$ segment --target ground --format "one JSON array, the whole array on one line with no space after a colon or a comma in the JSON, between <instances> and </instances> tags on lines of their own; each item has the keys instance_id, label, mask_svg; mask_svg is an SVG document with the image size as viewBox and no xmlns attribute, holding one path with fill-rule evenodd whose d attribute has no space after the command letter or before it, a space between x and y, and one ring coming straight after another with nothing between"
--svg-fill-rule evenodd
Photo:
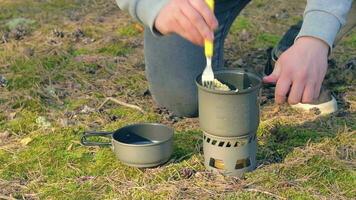
<instances>
[{"instance_id":1,"label":"ground","mask_svg":"<svg viewBox=\"0 0 356 200\"><path fill-rule=\"evenodd\" d=\"M0 199L356 199L355 153L356 147L356 98L355 94L356 42L356 31L349 34L333 51L325 84L329 87L338 100L339 112L323 117L314 112L306 114L286 106L275 106L273 100L273 88L264 88L261 103L261 122L258 132L258 168L241 178L224 177L204 170L202 152L202 134L197 119L181 119L173 116L165 110L156 107L147 89L147 82L144 75L143 43L142 36L143 27L117 8L113 0L0 0L0 195ZM246 67L261 71L266 61L266 50L277 43L289 26L301 19L305 1L253 0L234 23L226 43L226 65L230 67ZM124 165L115 158L110 148L84 147L78 142L84 130L114 130L134 122L162 122L175 128L175 147L173 156L169 163L161 167L142 170ZM109 103L98 109L106 97L112 97L120 101L136 105L144 110L144 114L134 109L113 103Z\"/></svg>"}]
</instances>

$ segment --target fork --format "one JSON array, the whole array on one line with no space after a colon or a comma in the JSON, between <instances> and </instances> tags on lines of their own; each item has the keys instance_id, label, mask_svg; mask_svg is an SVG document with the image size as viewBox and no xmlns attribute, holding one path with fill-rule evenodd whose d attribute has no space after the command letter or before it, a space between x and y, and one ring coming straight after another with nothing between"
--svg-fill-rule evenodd
<instances>
[{"instance_id":1,"label":"fork","mask_svg":"<svg viewBox=\"0 0 356 200\"><path fill-rule=\"evenodd\" d=\"M214 75L212 68L213 47L213 41L207 40L205 40L204 44L205 48L206 64L206 66L202 74L202 85L206 87L211 88L213 87ZM214 11L214 0L205 0L205 1L211 10Z\"/></svg>"}]
</instances>

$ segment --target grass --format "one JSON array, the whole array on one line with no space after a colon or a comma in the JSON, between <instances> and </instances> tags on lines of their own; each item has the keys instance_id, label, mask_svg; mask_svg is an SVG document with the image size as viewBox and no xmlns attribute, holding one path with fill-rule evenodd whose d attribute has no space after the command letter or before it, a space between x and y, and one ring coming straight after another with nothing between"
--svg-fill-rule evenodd
<instances>
[{"instance_id":1,"label":"grass","mask_svg":"<svg viewBox=\"0 0 356 200\"><path fill-rule=\"evenodd\" d=\"M132 50L128 47L122 44L118 43L114 44L112 44L102 48L98 49L98 53L100 54L114 56L121 56L126 55L132 52Z\"/></svg>"},{"instance_id":2,"label":"grass","mask_svg":"<svg viewBox=\"0 0 356 200\"><path fill-rule=\"evenodd\" d=\"M352 35L348 35L344 41L344 45L349 48L356 48L356 38L355 34L350 34Z\"/></svg>"},{"instance_id":3,"label":"grass","mask_svg":"<svg viewBox=\"0 0 356 200\"><path fill-rule=\"evenodd\" d=\"M255 43L255 47L258 48L269 46L274 46L278 44L278 42L281 38L282 37L274 34L266 33L262 33L257 36Z\"/></svg>"},{"instance_id":4,"label":"grass","mask_svg":"<svg viewBox=\"0 0 356 200\"><path fill-rule=\"evenodd\" d=\"M31 131L37 130L38 126L36 123L37 114L34 112L24 110L20 113L18 113L16 118L7 122L4 128L18 135L28 135L26 134L33 132Z\"/></svg>"},{"instance_id":5,"label":"grass","mask_svg":"<svg viewBox=\"0 0 356 200\"><path fill-rule=\"evenodd\" d=\"M131 24L126 26L120 27L117 31L117 32L120 36L124 36L131 37L136 36L140 34L140 30L137 28L141 26L137 24L136 24Z\"/></svg>"},{"instance_id":6,"label":"grass","mask_svg":"<svg viewBox=\"0 0 356 200\"><path fill-rule=\"evenodd\" d=\"M233 23L230 29L231 33L235 33L235 34L245 29L246 30L250 30L254 27L253 26L250 20L244 16L238 16L237 20Z\"/></svg>"},{"instance_id":7,"label":"grass","mask_svg":"<svg viewBox=\"0 0 356 200\"><path fill-rule=\"evenodd\" d=\"M144 71L141 38L142 27L133 22L114 5L114 1L95 0L83 2L62 0L38 1L0 0L0 35L13 28L10 22L17 23L29 22L33 23L29 34L18 40L10 38L6 44L0 43L0 75L8 80L6 87L0 87L0 198L33 199L276 199L355 199L356 176L355 171L356 126L354 81L349 79L353 74L342 69L343 63L355 56L354 40L356 33L352 31L334 51L334 58L339 67L331 66L326 81L337 96L340 112L334 115L322 117L293 110L286 106L275 106L271 100L261 106L261 122L258 131L258 148L257 159L259 168L239 179L210 173L204 169L202 150L202 134L197 119L184 119L174 124L167 114L156 112L152 97L143 95L148 86ZM84 147L79 143L83 130L98 130L113 131L128 124L139 122L160 122L168 124L175 129L173 157L169 163L160 167L142 170L127 166L118 161L110 148ZM270 9L269 0L258 0L248 6L232 27L227 43L228 48L227 59L235 62L246 53L265 58L257 49L265 49L276 44L289 25L300 19L296 15L284 20L271 18L271 13L263 12L260 17L254 13L260 9ZM106 97L113 97L125 102L137 105L144 109L144 113L109 102L99 110L97 109ZM291 10L290 4L299 6L300 2L280 2L279 7L290 13L302 11L298 6ZM249 58L253 65L259 66L264 65L265 60ZM245 29L250 36L246 41L242 41L239 35ZM54 28L64 33L63 38L53 35ZM77 37L73 35L79 28L84 34ZM33 55L25 54L27 48L33 49ZM98 137L97 141L108 141ZM192 176L186 175L187 170Z\"/></svg>"}]
</instances>

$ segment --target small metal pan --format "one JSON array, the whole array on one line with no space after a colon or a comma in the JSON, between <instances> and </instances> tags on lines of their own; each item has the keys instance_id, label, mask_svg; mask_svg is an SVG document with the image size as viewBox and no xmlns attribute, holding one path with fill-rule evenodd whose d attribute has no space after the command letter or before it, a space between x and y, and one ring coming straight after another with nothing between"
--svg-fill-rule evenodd
<instances>
[{"instance_id":1,"label":"small metal pan","mask_svg":"<svg viewBox=\"0 0 356 200\"><path fill-rule=\"evenodd\" d=\"M85 146L110 146L111 144L114 153L121 162L130 166L141 168L155 167L163 164L168 161L172 154L173 148L173 137L174 131L165 125L153 123L142 123L140 124L135 124L123 127L113 132L94 132L88 131L84 133L81 139L81 143ZM88 140L89 137L93 137L96 136L111 136L111 142L93 142Z\"/></svg>"}]
</instances>

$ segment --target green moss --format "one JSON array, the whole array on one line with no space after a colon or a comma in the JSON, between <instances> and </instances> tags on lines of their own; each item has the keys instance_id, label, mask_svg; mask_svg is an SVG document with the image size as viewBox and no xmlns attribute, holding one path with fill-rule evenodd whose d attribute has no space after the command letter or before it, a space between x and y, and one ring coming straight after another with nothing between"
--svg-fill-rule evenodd
<instances>
[{"instance_id":1,"label":"green moss","mask_svg":"<svg viewBox=\"0 0 356 200\"><path fill-rule=\"evenodd\" d=\"M98 53L106 55L117 56L123 56L131 53L133 49L124 44L119 42L116 43L108 44L108 45L103 47L99 49L98 48Z\"/></svg>"},{"instance_id":2,"label":"green moss","mask_svg":"<svg viewBox=\"0 0 356 200\"><path fill-rule=\"evenodd\" d=\"M45 57L40 61L44 69L48 71L51 71L57 68L61 68L63 69L67 64L69 59L67 57L63 56L48 56L50 57Z\"/></svg>"},{"instance_id":3,"label":"green moss","mask_svg":"<svg viewBox=\"0 0 356 200\"><path fill-rule=\"evenodd\" d=\"M130 192L129 197L132 199L147 199L158 200L162 200L166 199L169 194L169 191L164 191L164 189L163 189L159 192L153 192L149 189L141 188L134 188L130 190Z\"/></svg>"},{"instance_id":4,"label":"green moss","mask_svg":"<svg viewBox=\"0 0 356 200\"><path fill-rule=\"evenodd\" d=\"M106 98L105 97L102 93L98 92L93 92L94 97L100 99Z\"/></svg>"},{"instance_id":5,"label":"green moss","mask_svg":"<svg viewBox=\"0 0 356 200\"><path fill-rule=\"evenodd\" d=\"M0 169L0 177L7 180L16 179L27 180L32 179L37 176L43 177L46 184L39 188L29 184L28 187L40 192L42 197L67 197L68 194L78 195L78 198L93 197L94 194L90 192L95 188L95 184L90 182L81 184L81 177L95 177L110 176L114 170L125 174L125 179L140 180L142 177L142 172L138 169L126 166L118 161L110 148L102 148L92 152L89 147L84 147L73 141L79 141L81 129L61 129L51 133L47 133L42 132L32 136L33 140L26 149L12 156L7 152L0 151L0 161L7 161L11 160L11 162L6 162L5 166Z\"/></svg>"},{"instance_id":6,"label":"green moss","mask_svg":"<svg viewBox=\"0 0 356 200\"><path fill-rule=\"evenodd\" d=\"M306 188L317 188L317 191L324 195L332 195L334 189L342 193L347 197L354 197L354 194L351 192L356 184L356 173L351 169L349 169L342 165L337 161L328 159L321 156L314 156L305 163L303 163L291 166L288 168L283 170L281 173L287 176L292 179L299 177L303 177L312 176L300 185Z\"/></svg>"},{"instance_id":7,"label":"green moss","mask_svg":"<svg viewBox=\"0 0 356 200\"><path fill-rule=\"evenodd\" d=\"M84 32L86 37L89 37L93 39L98 39L102 38L102 37L107 31L107 27L105 26L100 23L92 26L88 25L88 26L83 27L82 31Z\"/></svg>"},{"instance_id":8,"label":"green moss","mask_svg":"<svg viewBox=\"0 0 356 200\"><path fill-rule=\"evenodd\" d=\"M16 18L9 20L6 24L7 28L10 30L12 30L18 27L26 27L30 28L31 26L33 27L35 23L35 21L30 19L22 18Z\"/></svg>"},{"instance_id":9,"label":"green moss","mask_svg":"<svg viewBox=\"0 0 356 200\"><path fill-rule=\"evenodd\" d=\"M330 196L337 192L340 192L348 198L355 197L351 190L356 183L356 174L351 168L344 165L339 161L327 158L325 156L319 155L312 156L308 158L308 153L307 153L301 149L297 149L288 155L286 161L283 165L271 165L265 169L259 170L246 174L247 180L256 181L260 184L259 185L268 189L279 188L278 191L279 195L293 199L314 199L310 192L312 192L326 196ZM336 143L344 143L341 141L337 142L334 144L327 141L335 141L335 139L327 139L324 143L326 149L331 149ZM297 185L298 187L285 186L281 183L289 183ZM294 164L287 164L291 161ZM299 160L300 162L295 162L295 160ZM302 176L304 179L300 180ZM336 138L342 137L341 135ZM288 187L286 188L280 188L282 187Z\"/></svg>"},{"instance_id":10,"label":"green moss","mask_svg":"<svg viewBox=\"0 0 356 200\"><path fill-rule=\"evenodd\" d=\"M36 60L19 59L14 61L10 68L14 75L10 77L9 78L7 86L10 90L21 89L28 89L32 88L39 83L41 79L38 70L38 66Z\"/></svg>"},{"instance_id":11,"label":"green moss","mask_svg":"<svg viewBox=\"0 0 356 200\"><path fill-rule=\"evenodd\" d=\"M40 112L45 111L46 108L45 107L40 100L31 98L20 97L20 98L15 101L12 106L13 109L18 109L20 108L28 110L26 111L36 112Z\"/></svg>"},{"instance_id":12,"label":"green moss","mask_svg":"<svg viewBox=\"0 0 356 200\"><path fill-rule=\"evenodd\" d=\"M262 33L257 36L254 46L257 48L265 47L270 46L274 46L278 43L281 38L281 36L276 35L268 33Z\"/></svg>"},{"instance_id":13,"label":"green moss","mask_svg":"<svg viewBox=\"0 0 356 200\"><path fill-rule=\"evenodd\" d=\"M38 129L38 125L36 124L36 120L38 116L36 112L26 111L28 110L24 110L19 113L17 113L15 118L14 119L9 121L5 124L5 128L14 133L18 135L25 135L29 133Z\"/></svg>"},{"instance_id":14,"label":"green moss","mask_svg":"<svg viewBox=\"0 0 356 200\"><path fill-rule=\"evenodd\" d=\"M68 51L71 55L75 56L84 55L91 54L92 52L93 51L86 48L84 48L74 49L73 47L68 50Z\"/></svg>"},{"instance_id":15,"label":"green moss","mask_svg":"<svg viewBox=\"0 0 356 200\"><path fill-rule=\"evenodd\" d=\"M244 29L248 30L253 27L253 26L249 19L243 16L239 16L235 21L231 27L231 33L238 33Z\"/></svg>"},{"instance_id":16,"label":"green moss","mask_svg":"<svg viewBox=\"0 0 356 200\"><path fill-rule=\"evenodd\" d=\"M57 132L52 134L48 134L42 133L40 135L34 136L32 134L33 141L30 143L28 148L22 151L12 158L17 162L9 163L6 167L2 176L7 179L12 178L28 179L32 171L34 171L37 173L43 173L44 176L49 177L54 180L61 180L60 176L51 176L54 175L72 176L78 173L74 170L63 170L68 169L67 165L71 160L75 159L79 162L84 160L89 161L90 157L88 158L81 150L70 152L72 151L67 151L68 145L75 137L72 131L68 130L67 134L64 130L63 133ZM43 171L37 171L42 168L47 170Z\"/></svg>"},{"instance_id":17,"label":"green moss","mask_svg":"<svg viewBox=\"0 0 356 200\"><path fill-rule=\"evenodd\" d=\"M9 153L5 151L0 149L0 175L1 173L5 163L8 163L11 158L10 154Z\"/></svg>"},{"instance_id":18,"label":"green moss","mask_svg":"<svg viewBox=\"0 0 356 200\"><path fill-rule=\"evenodd\" d=\"M178 158L184 157L197 151L197 149L196 149L202 141L202 132L200 131L189 131L185 132L180 132L176 133L174 139L175 143L174 156ZM190 156L186 157L189 158Z\"/></svg>"},{"instance_id":19,"label":"green moss","mask_svg":"<svg viewBox=\"0 0 356 200\"><path fill-rule=\"evenodd\" d=\"M253 4L258 8L260 8L264 6L268 3L266 0L255 0L257 1L253 1Z\"/></svg>"},{"instance_id":20,"label":"green moss","mask_svg":"<svg viewBox=\"0 0 356 200\"><path fill-rule=\"evenodd\" d=\"M339 93L344 93L348 91L349 87L350 86L344 85L339 85L335 84L335 85L331 87L332 90Z\"/></svg>"},{"instance_id":21,"label":"green moss","mask_svg":"<svg viewBox=\"0 0 356 200\"><path fill-rule=\"evenodd\" d=\"M19 16L21 12L20 10L16 9L17 8L16 5L8 3L3 3L2 1L2 6L0 8L0 19L2 22L0 24L4 23L4 21L16 16ZM5 25L4 27L6 27Z\"/></svg>"},{"instance_id":22,"label":"green moss","mask_svg":"<svg viewBox=\"0 0 356 200\"><path fill-rule=\"evenodd\" d=\"M130 25L119 27L117 31L117 32L120 36L124 36L131 37L139 35L140 33L136 27L135 29L135 24L128 24Z\"/></svg>"},{"instance_id":23,"label":"green moss","mask_svg":"<svg viewBox=\"0 0 356 200\"><path fill-rule=\"evenodd\" d=\"M27 1L18 1L6 2L2 3L2 7L0 9L0 20L13 18L16 19L20 19L25 17L44 18L46 17L51 18L56 17L56 13L57 14L61 11L68 9L75 8L73 3L75 3L72 1L58 0L53 0L45 2ZM46 15L50 13L53 15ZM76 4L79 5L81 4Z\"/></svg>"},{"instance_id":24,"label":"green moss","mask_svg":"<svg viewBox=\"0 0 356 200\"><path fill-rule=\"evenodd\" d=\"M288 199L303 200L311 200L316 199L316 198L306 192L298 190L299 189L291 188L286 188L280 193L284 194L282 195L288 198Z\"/></svg>"},{"instance_id":25,"label":"green moss","mask_svg":"<svg viewBox=\"0 0 356 200\"><path fill-rule=\"evenodd\" d=\"M40 84L39 83L41 79L37 75L33 77L25 75L16 75L12 77L8 80L7 88L10 90L23 89L28 89L32 88L38 84Z\"/></svg>"},{"instance_id":26,"label":"green moss","mask_svg":"<svg viewBox=\"0 0 356 200\"><path fill-rule=\"evenodd\" d=\"M143 114L137 110L125 107L115 104L113 104L115 108L107 111L109 115L118 117L118 120L109 124L104 127L105 130L111 130L109 131L115 130L127 124L133 123L138 123L143 122L141 123L148 122L157 122L158 118L158 116L157 115L153 113L149 113Z\"/></svg>"},{"instance_id":27,"label":"green moss","mask_svg":"<svg viewBox=\"0 0 356 200\"><path fill-rule=\"evenodd\" d=\"M142 74L136 74L132 73L134 74L119 75L115 80L115 83L119 86L123 87L126 93L127 92L128 92L136 94L140 94L143 90L147 88L146 82L146 77Z\"/></svg>"},{"instance_id":28,"label":"green moss","mask_svg":"<svg viewBox=\"0 0 356 200\"><path fill-rule=\"evenodd\" d=\"M253 192L242 191L240 192L229 194L219 199L234 200L273 200L274 198L270 196L261 193Z\"/></svg>"},{"instance_id":29,"label":"green moss","mask_svg":"<svg viewBox=\"0 0 356 200\"><path fill-rule=\"evenodd\" d=\"M40 198L46 198L51 197L51 199L58 199L69 200L74 198L80 200L102 199L102 193L97 192L99 188L96 188L96 184L92 182L88 182L82 183L79 181L72 181L64 184L62 183L55 183L51 186L43 188L39 191L40 193ZM105 186L100 189L102 190L104 189L108 186Z\"/></svg>"},{"instance_id":30,"label":"green moss","mask_svg":"<svg viewBox=\"0 0 356 200\"><path fill-rule=\"evenodd\" d=\"M343 45L349 48L354 48L355 50L356 46L356 32L354 31L352 32L341 41L341 45Z\"/></svg>"},{"instance_id":31,"label":"green moss","mask_svg":"<svg viewBox=\"0 0 356 200\"><path fill-rule=\"evenodd\" d=\"M79 98L81 99L74 99L66 102L65 104L67 109L70 110L74 110L78 109L83 106L86 105L89 101L90 100L83 98Z\"/></svg>"},{"instance_id":32,"label":"green moss","mask_svg":"<svg viewBox=\"0 0 356 200\"><path fill-rule=\"evenodd\" d=\"M335 136L333 133L326 131L322 131L318 130L308 129L304 127L298 127L294 126L288 122L276 121L274 122L269 121L265 123L263 121L258 131L258 136L260 137L259 144L259 151L257 155L259 159L271 159L275 161L279 161L283 159L287 155L296 147L304 146L308 141L313 142L319 142L323 139ZM268 127L273 127L275 131L271 134Z\"/></svg>"},{"instance_id":33,"label":"green moss","mask_svg":"<svg viewBox=\"0 0 356 200\"><path fill-rule=\"evenodd\" d=\"M5 123L6 121L6 117L4 113L0 111L0 131L1 129Z\"/></svg>"},{"instance_id":34,"label":"green moss","mask_svg":"<svg viewBox=\"0 0 356 200\"><path fill-rule=\"evenodd\" d=\"M68 64L69 59L65 56L57 55L59 56L45 56L31 59L23 58L19 58L14 60L10 66L10 69L13 75L9 77L7 88L11 90L22 89L30 89L36 87L41 84L41 81L47 78L43 73L50 73L56 70L60 71L64 71Z\"/></svg>"},{"instance_id":35,"label":"green moss","mask_svg":"<svg viewBox=\"0 0 356 200\"><path fill-rule=\"evenodd\" d=\"M63 10L66 9L70 9L78 7L80 4L80 2L73 1L67 0L50 0L52 1L47 1L49 2L39 4L41 9L48 11L55 11L59 8Z\"/></svg>"},{"instance_id":36,"label":"green moss","mask_svg":"<svg viewBox=\"0 0 356 200\"><path fill-rule=\"evenodd\" d=\"M271 195L245 190L249 188L258 188L288 199L305 199L322 198L331 199L337 195L341 198L354 199L355 173L351 163L355 157L353 153L354 137L351 131L356 129L355 117L352 108L346 110L347 114L342 117L337 116L323 117L301 124L288 118L262 119L258 132L259 145L258 150L258 157L259 168L247 174L242 180L193 176L187 179L181 175L182 169L191 169L200 172L205 170L201 149L202 143L202 130L189 128L190 119L171 126L176 127L174 138L174 150L171 162L163 166L150 169L139 169L127 166L120 162L109 147L85 147L80 144L80 138L84 130L115 130L129 124L143 122L159 122L163 120L163 116L154 113L150 101L140 105L146 113L112 103L107 103L104 107L104 112L81 113L70 119L63 113L80 110L84 105L95 107L103 101L106 93L102 88L118 87L117 98L123 101L129 101L134 98L141 97L136 101L127 103L141 103L142 91L147 88L147 81L142 70L138 70L129 64L123 70L115 63L100 61L100 65L74 61L74 57L82 55L105 57L119 56L130 60L138 47L130 46L131 38L141 34L134 24L116 29L112 29L117 20L127 20L119 15L120 19L111 15L118 7L114 4L109 5L105 0L74 1L66 0L34 1L14 1L8 0L1 3L0 12L0 28L4 31L19 24L26 19L35 21L36 34L27 36L23 41L10 40L8 44L0 45L0 72L9 82L8 88L0 88L0 132L9 131L11 136L0 142L0 180L5 186L4 192L20 200L26 194L35 194L34 198L47 199L141 199L198 198L202 196L201 192L210 190L214 199L274 199ZM253 38L242 45L241 55L256 48L263 48L274 45L280 40L272 26L262 33L256 28L262 24L273 24L273 19L259 22L250 14L267 5L267 0L257 0L247 7L246 15L238 17L231 29L231 33L238 33L245 28ZM343 61L349 60L355 43L354 32L345 37L338 47ZM79 22L85 36L99 40L87 45L82 41L74 42L71 33L76 29ZM346 93L345 100L353 105L355 100L347 87L340 84L332 86L332 90L339 93ZM39 115L51 119L52 128L44 130L35 122ZM65 34L65 38L54 38L60 45L52 45L46 42L53 37L52 30L60 28ZM58 106L53 106L51 98L46 96L48 87L55 88L53 93L58 96ZM22 55L21 50L28 47L35 47L35 54L29 58ZM115 43L101 43L101 38L114 36L120 39ZM301 16L291 17L280 22L287 26L299 20ZM61 122L66 119L75 121L75 125L64 127ZM77 23L70 19L73 15L85 18ZM31 142L26 145L19 143L23 138L32 138ZM104 16L105 20L100 23L95 23L98 16ZM236 188L231 188L231 181L238 181ZM107 85L101 86L99 79L107 81ZM16 116L11 121L9 114L17 112ZM282 109L282 115L291 114ZM335 75L340 76L337 68ZM183 124L185 131L180 131ZM25 183L24 187L16 186ZM114 115L116 120L110 121ZM97 138L99 142L105 138Z\"/></svg>"}]
</instances>

